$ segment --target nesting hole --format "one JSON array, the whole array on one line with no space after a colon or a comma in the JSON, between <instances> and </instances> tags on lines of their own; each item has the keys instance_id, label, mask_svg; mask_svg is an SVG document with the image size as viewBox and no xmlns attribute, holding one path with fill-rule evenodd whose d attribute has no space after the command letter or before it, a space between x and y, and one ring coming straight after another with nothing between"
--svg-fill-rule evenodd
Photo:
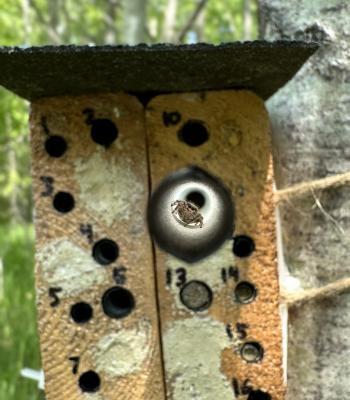
<instances>
[{"instance_id":1,"label":"nesting hole","mask_svg":"<svg viewBox=\"0 0 350 400\"><path fill-rule=\"evenodd\" d=\"M119 248L117 244L117 243L110 239L105 238L100 240L96 242L93 248L93 257L99 264L103 265L107 265L112 263L118 258L119 254Z\"/></svg>"},{"instance_id":2,"label":"nesting hole","mask_svg":"<svg viewBox=\"0 0 350 400\"><path fill-rule=\"evenodd\" d=\"M85 372L80 376L79 381L79 385L82 391L85 392L96 392L99 390L101 383L99 375L95 372L91 370L86 372Z\"/></svg>"},{"instance_id":3,"label":"nesting hole","mask_svg":"<svg viewBox=\"0 0 350 400\"><path fill-rule=\"evenodd\" d=\"M235 237L234 238L233 249L233 253L238 257L244 258L249 256L253 253L255 249L255 245L253 239L248 236L244 235L240 235Z\"/></svg>"},{"instance_id":4,"label":"nesting hole","mask_svg":"<svg viewBox=\"0 0 350 400\"><path fill-rule=\"evenodd\" d=\"M272 398L270 394L262 391L260 390L254 390L249 393L248 400L271 400Z\"/></svg>"},{"instance_id":5,"label":"nesting hole","mask_svg":"<svg viewBox=\"0 0 350 400\"><path fill-rule=\"evenodd\" d=\"M50 136L45 142L45 149L48 154L52 157L58 158L62 156L66 152L67 148L67 144L65 139L63 137L56 135L52 136Z\"/></svg>"},{"instance_id":6,"label":"nesting hole","mask_svg":"<svg viewBox=\"0 0 350 400\"><path fill-rule=\"evenodd\" d=\"M211 288L205 283L197 280L193 280L186 283L182 288L180 292L180 298L182 303L188 308L193 311L203 311L209 308L212 302L213 296Z\"/></svg>"},{"instance_id":7,"label":"nesting hole","mask_svg":"<svg viewBox=\"0 0 350 400\"><path fill-rule=\"evenodd\" d=\"M75 202L74 198L70 193L66 192L58 192L54 197L53 201L53 205L55 209L59 212L63 213L67 213L71 211L74 207L75 206Z\"/></svg>"},{"instance_id":8,"label":"nesting hole","mask_svg":"<svg viewBox=\"0 0 350 400\"><path fill-rule=\"evenodd\" d=\"M186 200L193 203L194 204L200 208L201 208L204 206L205 202L205 198L203 194L197 191L192 191L194 192L190 192L186 197Z\"/></svg>"},{"instance_id":9,"label":"nesting hole","mask_svg":"<svg viewBox=\"0 0 350 400\"><path fill-rule=\"evenodd\" d=\"M125 317L131 313L135 306L135 300L133 294L128 290L124 288L120 287L113 287L106 291L103 296L102 300L102 304L105 314L112 318L120 319Z\"/></svg>"},{"instance_id":10,"label":"nesting hole","mask_svg":"<svg viewBox=\"0 0 350 400\"><path fill-rule=\"evenodd\" d=\"M118 135L118 130L115 124L111 120L107 119L96 119L91 122L92 126L91 127L91 137L94 142L103 146L107 148L117 139Z\"/></svg>"},{"instance_id":11,"label":"nesting hole","mask_svg":"<svg viewBox=\"0 0 350 400\"><path fill-rule=\"evenodd\" d=\"M192 147L196 147L201 145L205 143L209 139L209 135L208 131L202 122L198 121L189 121L185 123L178 133L178 138L182 141L188 145Z\"/></svg>"},{"instance_id":12,"label":"nesting hole","mask_svg":"<svg viewBox=\"0 0 350 400\"><path fill-rule=\"evenodd\" d=\"M247 342L242 346L241 351L241 356L246 362L251 363L256 363L262 360L264 353L264 351L261 345L257 342Z\"/></svg>"},{"instance_id":13,"label":"nesting hole","mask_svg":"<svg viewBox=\"0 0 350 400\"><path fill-rule=\"evenodd\" d=\"M81 302L74 304L71 308L70 315L74 322L79 323L85 323L89 321L92 317L93 314L93 310L91 306L87 303L83 302Z\"/></svg>"},{"instance_id":14,"label":"nesting hole","mask_svg":"<svg viewBox=\"0 0 350 400\"><path fill-rule=\"evenodd\" d=\"M254 285L248 282L243 281L237 284L234 292L235 298L238 303L245 304L251 303L255 299L257 292L257 291Z\"/></svg>"}]
</instances>

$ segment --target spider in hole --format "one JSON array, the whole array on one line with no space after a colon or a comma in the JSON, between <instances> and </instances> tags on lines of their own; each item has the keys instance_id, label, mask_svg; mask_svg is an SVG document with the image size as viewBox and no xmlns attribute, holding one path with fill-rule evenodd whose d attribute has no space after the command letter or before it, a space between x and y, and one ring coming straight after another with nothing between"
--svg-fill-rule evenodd
<instances>
[{"instance_id":1,"label":"spider in hole","mask_svg":"<svg viewBox=\"0 0 350 400\"><path fill-rule=\"evenodd\" d=\"M184 226L192 225L196 227L199 226L201 229L203 226L203 216L199 212L199 207L193 203L189 201L183 200L177 200L171 204L172 214L177 216Z\"/></svg>"}]
</instances>

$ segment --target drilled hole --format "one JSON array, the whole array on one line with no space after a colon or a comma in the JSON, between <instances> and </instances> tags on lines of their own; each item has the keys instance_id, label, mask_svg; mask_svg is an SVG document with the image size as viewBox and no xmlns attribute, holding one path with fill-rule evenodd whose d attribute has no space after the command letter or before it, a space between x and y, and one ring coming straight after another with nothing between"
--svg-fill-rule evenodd
<instances>
[{"instance_id":1,"label":"drilled hole","mask_svg":"<svg viewBox=\"0 0 350 400\"><path fill-rule=\"evenodd\" d=\"M255 342L247 342L242 346L241 351L241 356L246 362L251 363L255 363L261 361L263 357L264 353L264 351L262 347L259 343Z\"/></svg>"},{"instance_id":2,"label":"drilled hole","mask_svg":"<svg viewBox=\"0 0 350 400\"><path fill-rule=\"evenodd\" d=\"M95 243L95 244L93 248L93 255L94 259L100 264L103 265L107 265L114 262L118 257L119 255L119 248L116 242L113 241L109 239L102 239Z\"/></svg>"},{"instance_id":3,"label":"drilled hole","mask_svg":"<svg viewBox=\"0 0 350 400\"><path fill-rule=\"evenodd\" d=\"M89 321L92 317L93 313L92 307L87 303L83 302L81 302L74 304L71 308L71 313L70 311L71 317L75 323L85 323Z\"/></svg>"},{"instance_id":4,"label":"drilled hole","mask_svg":"<svg viewBox=\"0 0 350 400\"><path fill-rule=\"evenodd\" d=\"M203 282L195 280L192 280L185 284L182 288L180 292L180 298L183 304L188 308L194 311L202 311L207 309L211 306L213 296L212 291L208 285Z\"/></svg>"},{"instance_id":5,"label":"drilled hole","mask_svg":"<svg viewBox=\"0 0 350 400\"><path fill-rule=\"evenodd\" d=\"M118 130L115 124L111 120L107 119L96 119L91 122L92 126L91 127L91 137L93 141L107 148L117 139L118 135Z\"/></svg>"},{"instance_id":6,"label":"drilled hole","mask_svg":"<svg viewBox=\"0 0 350 400\"><path fill-rule=\"evenodd\" d=\"M235 298L238 303L247 304L252 302L255 298L257 293L256 289L254 285L248 282L241 282L236 285L234 293L235 297Z\"/></svg>"},{"instance_id":7,"label":"drilled hole","mask_svg":"<svg viewBox=\"0 0 350 400\"><path fill-rule=\"evenodd\" d=\"M82 391L85 392L96 392L100 389L100 385L101 383L99 375L95 372L91 370L82 374L79 379L79 385Z\"/></svg>"},{"instance_id":8,"label":"drilled hole","mask_svg":"<svg viewBox=\"0 0 350 400\"><path fill-rule=\"evenodd\" d=\"M186 197L186 200L193 203L194 204L198 207L201 208L204 206L205 202L205 198L202 193L201 193L197 191L192 191L194 192L190 192Z\"/></svg>"},{"instance_id":9,"label":"drilled hole","mask_svg":"<svg viewBox=\"0 0 350 400\"><path fill-rule=\"evenodd\" d=\"M195 147L199 146L205 143L209 139L209 134L206 128L202 122L196 121L188 121L180 130L178 134L179 140L184 142L190 146Z\"/></svg>"},{"instance_id":10,"label":"drilled hole","mask_svg":"<svg viewBox=\"0 0 350 400\"><path fill-rule=\"evenodd\" d=\"M235 237L234 238L233 249L233 253L238 257L244 258L249 256L253 253L255 249L255 245L253 240L248 236L244 235L240 235Z\"/></svg>"},{"instance_id":11,"label":"drilled hole","mask_svg":"<svg viewBox=\"0 0 350 400\"><path fill-rule=\"evenodd\" d=\"M112 318L120 319L125 317L131 313L135 306L135 302L133 294L128 290L124 288L120 287L113 287L106 291L102 299L102 304L105 314Z\"/></svg>"},{"instance_id":12,"label":"drilled hole","mask_svg":"<svg viewBox=\"0 0 350 400\"><path fill-rule=\"evenodd\" d=\"M248 400L271 400L272 398L270 394L262 391L260 390L254 390L249 393Z\"/></svg>"},{"instance_id":13,"label":"drilled hole","mask_svg":"<svg viewBox=\"0 0 350 400\"><path fill-rule=\"evenodd\" d=\"M60 136L56 135L52 136L50 136L45 142L45 148L48 154L52 157L58 158L62 156L64 156L63 155L67 149L67 144L64 138Z\"/></svg>"},{"instance_id":14,"label":"drilled hole","mask_svg":"<svg viewBox=\"0 0 350 400\"><path fill-rule=\"evenodd\" d=\"M71 211L74 207L75 203L73 196L70 193L66 192L58 192L54 197L53 201L53 205L55 209L59 212L63 213L67 213Z\"/></svg>"}]
</instances>

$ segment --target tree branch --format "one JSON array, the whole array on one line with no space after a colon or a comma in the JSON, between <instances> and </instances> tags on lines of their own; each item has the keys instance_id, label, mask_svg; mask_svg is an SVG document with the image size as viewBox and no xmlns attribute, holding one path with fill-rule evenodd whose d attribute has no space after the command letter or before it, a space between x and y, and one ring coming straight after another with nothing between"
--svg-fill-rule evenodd
<instances>
[{"instance_id":1,"label":"tree branch","mask_svg":"<svg viewBox=\"0 0 350 400\"><path fill-rule=\"evenodd\" d=\"M182 43L185 37L188 32L192 27L195 22L203 9L206 5L208 1L209 0L200 0L198 4L192 15L190 17L180 33L178 37L178 42Z\"/></svg>"}]
</instances>

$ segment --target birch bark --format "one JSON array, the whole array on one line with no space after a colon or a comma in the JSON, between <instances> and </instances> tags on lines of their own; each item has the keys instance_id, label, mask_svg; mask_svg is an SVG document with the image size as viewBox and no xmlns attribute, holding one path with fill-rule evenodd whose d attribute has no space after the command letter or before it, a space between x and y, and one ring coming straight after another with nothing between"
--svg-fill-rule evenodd
<instances>
[{"instance_id":1,"label":"birch bark","mask_svg":"<svg viewBox=\"0 0 350 400\"><path fill-rule=\"evenodd\" d=\"M276 178L277 188L283 188L296 183L350 171L350 9L350 3L345 0L260 0L260 20L261 36L266 39L308 39L320 41L322 47L302 69L294 79L267 103L272 121ZM289 323L288 378L288 399L299 400L337 400L349 398L350 392L349 378L350 370L350 294L344 294L333 298L311 303L290 311ZM350 186L325 190L287 203L280 207L285 259L291 274L300 280L301 286L305 288L318 287L349 275L350 233Z\"/></svg>"}]
</instances>

